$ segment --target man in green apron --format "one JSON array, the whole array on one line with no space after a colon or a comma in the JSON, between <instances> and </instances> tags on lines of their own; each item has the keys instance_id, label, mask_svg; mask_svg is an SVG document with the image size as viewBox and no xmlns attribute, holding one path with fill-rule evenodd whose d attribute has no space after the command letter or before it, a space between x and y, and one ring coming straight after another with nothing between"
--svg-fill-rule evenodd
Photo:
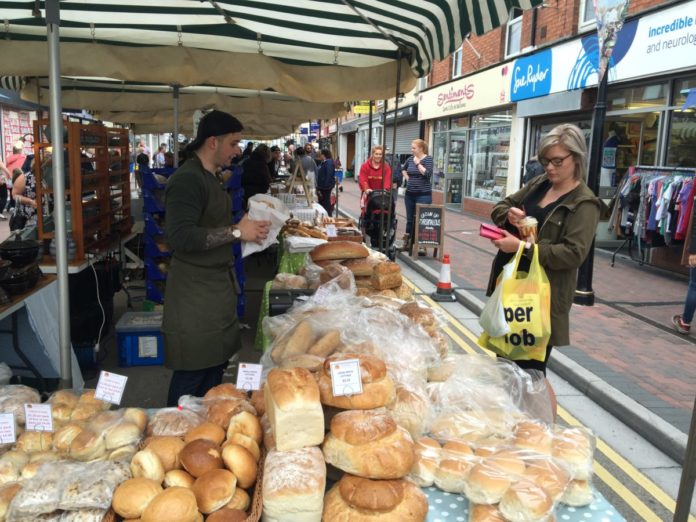
<instances>
[{"instance_id":1,"label":"man in green apron","mask_svg":"<svg viewBox=\"0 0 696 522\"><path fill-rule=\"evenodd\" d=\"M240 347L239 324L236 314L236 297L238 289L234 273L232 243L236 241L253 241L262 243L268 234L270 223L243 218L237 225L233 225L231 200L224 188L219 169L231 163L232 158L239 155L242 124L231 115L220 111L211 111L200 120L196 138L187 146L188 158L169 179L166 190L166 232L168 244L173 254L167 280L162 328L165 348L165 366L173 370L168 397L168 406L176 406L180 395L202 396L211 388L220 383L229 359Z\"/></svg>"}]
</instances>

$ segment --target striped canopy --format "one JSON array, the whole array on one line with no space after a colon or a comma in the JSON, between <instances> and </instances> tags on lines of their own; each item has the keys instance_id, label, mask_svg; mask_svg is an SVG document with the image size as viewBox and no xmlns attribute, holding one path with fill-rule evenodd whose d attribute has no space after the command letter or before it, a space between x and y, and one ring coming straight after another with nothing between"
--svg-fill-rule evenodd
<instances>
[{"instance_id":1,"label":"striped canopy","mask_svg":"<svg viewBox=\"0 0 696 522\"><path fill-rule=\"evenodd\" d=\"M470 32L481 34L505 22L512 7L529 8L542 0L255 0L216 1L190 0L60 0L61 74L72 76L106 77L124 81L183 85L210 85L279 92L308 101L337 102L360 99L382 99L394 96L398 59L402 57L401 86L404 92L415 86L415 79L428 73L434 61L443 59L460 47L464 36ZM22 76L47 76L48 68L44 2L3 0L0 4L0 51L3 74Z\"/></svg>"}]
</instances>

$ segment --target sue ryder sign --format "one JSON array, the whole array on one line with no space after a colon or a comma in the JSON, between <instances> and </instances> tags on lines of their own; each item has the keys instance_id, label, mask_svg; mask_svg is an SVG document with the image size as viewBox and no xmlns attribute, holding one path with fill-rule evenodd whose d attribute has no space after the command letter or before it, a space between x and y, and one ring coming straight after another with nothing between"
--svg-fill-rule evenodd
<instances>
[{"instance_id":1,"label":"sue ryder sign","mask_svg":"<svg viewBox=\"0 0 696 522\"><path fill-rule=\"evenodd\" d=\"M481 110L506 104L510 102L510 85L509 76L510 64L503 64L498 66L425 91L419 94L418 113L418 120L427 120L440 118L461 113Z\"/></svg>"}]
</instances>

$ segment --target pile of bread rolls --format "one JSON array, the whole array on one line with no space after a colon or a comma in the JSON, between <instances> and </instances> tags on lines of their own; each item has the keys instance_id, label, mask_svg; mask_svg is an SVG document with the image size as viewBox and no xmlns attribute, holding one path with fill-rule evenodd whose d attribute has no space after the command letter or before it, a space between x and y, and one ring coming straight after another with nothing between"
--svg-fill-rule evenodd
<instances>
[{"instance_id":1,"label":"pile of bread rolls","mask_svg":"<svg viewBox=\"0 0 696 522\"><path fill-rule=\"evenodd\" d=\"M222 384L210 390L202 400L208 417L178 417L170 411L158 421L162 424L154 429L154 433L166 431L180 435L153 435L144 440L141 449L133 457L130 465L133 478L119 485L114 494L112 506L115 512L126 520L137 519L147 522L174 520L185 522L203 521L203 514L208 521L246 520L259 470L261 455L262 427L245 392L238 390L231 384ZM179 431L181 424L197 418L199 423L188 426L185 434Z\"/></svg>"}]
</instances>

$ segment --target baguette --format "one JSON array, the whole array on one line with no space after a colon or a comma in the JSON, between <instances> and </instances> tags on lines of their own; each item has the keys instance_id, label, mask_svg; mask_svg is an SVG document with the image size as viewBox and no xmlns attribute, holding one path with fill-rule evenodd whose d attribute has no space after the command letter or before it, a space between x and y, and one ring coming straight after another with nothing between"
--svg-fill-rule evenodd
<instances>
[{"instance_id":1,"label":"baguette","mask_svg":"<svg viewBox=\"0 0 696 522\"><path fill-rule=\"evenodd\" d=\"M311 347L307 353L321 357L327 357L333 353L341 344L340 331L337 329L332 329L323 336Z\"/></svg>"},{"instance_id":2,"label":"baguette","mask_svg":"<svg viewBox=\"0 0 696 522\"><path fill-rule=\"evenodd\" d=\"M310 256L314 262L325 260L364 258L368 257L369 252L365 246L359 243L348 241L335 241L319 245L310 252Z\"/></svg>"},{"instance_id":3,"label":"baguette","mask_svg":"<svg viewBox=\"0 0 696 522\"><path fill-rule=\"evenodd\" d=\"M311 344L314 339L314 333L310 323L306 320L302 320L296 327L288 340L282 355L283 358L306 353Z\"/></svg>"}]
</instances>

